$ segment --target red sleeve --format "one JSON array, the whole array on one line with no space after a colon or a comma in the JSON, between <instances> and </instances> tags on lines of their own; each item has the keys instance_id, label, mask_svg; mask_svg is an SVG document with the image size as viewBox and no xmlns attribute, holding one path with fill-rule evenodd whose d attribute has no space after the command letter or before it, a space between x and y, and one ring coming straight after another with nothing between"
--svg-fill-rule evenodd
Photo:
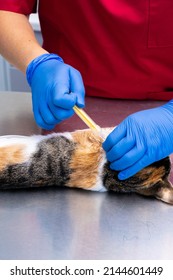
<instances>
[{"instance_id":1,"label":"red sleeve","mask_svg":"<svg viewBox=\"0 0 173 280\"><path fill-rule=\"evenodd\" d=\"M28 15L31 13L32 13L36 12L37 0L28 0L30 1L24 0L0 0L0 10L3 10L13 12L19 13L23 14Z\"/></svg>"}]
</instances>

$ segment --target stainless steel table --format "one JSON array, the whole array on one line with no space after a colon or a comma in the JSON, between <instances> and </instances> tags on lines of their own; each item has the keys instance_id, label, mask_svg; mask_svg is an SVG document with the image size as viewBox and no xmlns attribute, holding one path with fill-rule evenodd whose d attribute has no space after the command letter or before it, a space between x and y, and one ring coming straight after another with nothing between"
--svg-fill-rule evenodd
<instances>
[{"instance_id":1,"label":"stainless steel table","mask_svg":"<svg viewBox=\"0 0 173 280\"><path fill-rule=\"evenodd\" d=\"M151 199L135 195L119 195L111 193L97 193L78 190L74 190L58 188L51 188L47 189L37 189L13 191L0 191L0 259L63 259L157 259L173 259L173 207L151 198ZM36 126L33 119L31 109L30 94L26 93L5 93L0 95L0 134L31 134L40 132Z\"/></svg>"}]
</instances>

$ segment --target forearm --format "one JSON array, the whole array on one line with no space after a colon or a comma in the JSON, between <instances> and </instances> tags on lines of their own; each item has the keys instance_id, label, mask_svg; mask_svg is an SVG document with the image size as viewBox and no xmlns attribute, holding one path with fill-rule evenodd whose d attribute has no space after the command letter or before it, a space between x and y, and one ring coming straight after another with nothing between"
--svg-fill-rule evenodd
<instances>
[{"instance_id":1,"label":"forearm","mask_svg":"<svg viewBox=\"0 0 173 280\"><path fill-rule=\"evenodd\" d=\"M25 73L27 66L33 59L42 54L47 53L47 51L42 48L39 44L36 39L33 31L28 19L25 15L9 12L4 11L0 11L0 54L6 58L9 62L19 69L24 73Z\"/></svg>"}]
</instances>

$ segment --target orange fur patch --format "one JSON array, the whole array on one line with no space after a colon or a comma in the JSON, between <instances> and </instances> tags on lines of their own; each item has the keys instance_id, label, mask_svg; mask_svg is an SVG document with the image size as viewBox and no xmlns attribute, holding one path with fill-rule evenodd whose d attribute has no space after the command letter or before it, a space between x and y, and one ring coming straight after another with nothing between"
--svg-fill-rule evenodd
<instances>
[{"instance_id":1,"label":"orange fur patch","mask_svg":"<svg viewBox=\"0 0 173 280\"><path fill-rule=\"evenodd\" d=\"M15 145L0 147L0 170L3 170L6 166L14 164L18 164L24 162L24 159L25 161L23 150L24 152L25 145L23 145L15 144Z\"/></svg>"},{"instance_id":2,"label":"orange fur patch","mask_svg":"<svg viewBox=\"0 0 173 280\"><path fill-rule=\"evenodd\" d=\"M148 167L142 170L138 173L138 176L145 180L142 185L144 187L150 186L161 180L161 179L165 173L165 169L164 166L162 166L158 168L150 167Z\"/></svg>"},{"instance_id":3,"label":"orange fur patch","mask_svg":"<svg viewBox=\"0 0 173 280\"><path fill-rule=\"evenodd\" d=\"M98 170L99 162L101 161L103 153L102 144L102 139L96 134L90 130L86 130L82 131L77 131L72 133L73 138L75 143L76 143L76 148L73 155L70 163L70 167L73 171L70 177L68 184L69 187L85 188L86 189L92 188L96 182L96 179L98 174Z\"/></svg>"}]
</instances>

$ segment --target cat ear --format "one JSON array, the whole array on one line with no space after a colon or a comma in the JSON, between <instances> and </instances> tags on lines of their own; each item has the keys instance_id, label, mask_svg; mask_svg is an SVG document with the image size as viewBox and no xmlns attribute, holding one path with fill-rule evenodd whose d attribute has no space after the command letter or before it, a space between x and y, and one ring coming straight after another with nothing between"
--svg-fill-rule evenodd
<instances>
[{"instance_id":1,"label":"cat ear","mask_svg":"<svg viewBox=\"0 0 173 280\"><path fill-rule=\"evenodd\" d=\"M162 184L158 189L155 195L157 199L159 199L165 202L173 205L173 187L171 183L171 182L166 179L163 182L162 180Z\"/></svg>"}]
</instances>

